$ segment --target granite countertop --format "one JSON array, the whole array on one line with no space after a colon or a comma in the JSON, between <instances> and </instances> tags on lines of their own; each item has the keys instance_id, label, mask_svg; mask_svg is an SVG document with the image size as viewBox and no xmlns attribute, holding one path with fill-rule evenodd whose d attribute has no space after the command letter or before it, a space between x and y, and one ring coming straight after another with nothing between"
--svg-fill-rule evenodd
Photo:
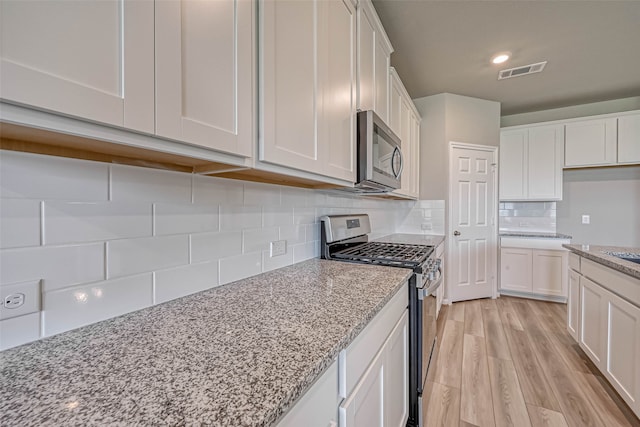
<instances>
[{"instance_id":1,"label":"granite countertop","mask_svg":"<svg viewBox=\"0 0 640 427\"><path fill-rule=\"evenodd\" d=\"M640 279L640 264L624 260L608 254L609 253L640 254L640 248L609 246L587 245L565 244L562 246L577 254L611 268L631 276Z\"/></svg>"},{"instance_id":2,"label":"granite countertop","mask_svg":"<svg viewBox=\"0 0 640 427\"><path fill-rule=\"evenodd\" d=\"M532 238L536 238L559 239L570 239L573 237L565 234L558 233L536 232L516 232L503 231L499 232L499 237L509 237Z\"/></svg>"},{"instance_id":3,"label":"granite countertop","mask_svg":"<svg viewBox=\"0 0 640 427\"><path fill-rule=\"evenodd\" d=\"M409 269L365 265L313 259L65 333L19 347L0 352L0 401L2 425L201 425L265 426L273 424L322 373L402 286L411 273Z\"/></svg>"},{"instance_id":4,"label":"granite countertop","mask_svg":"<svg viewBox=\"0 0 640 427\"><path fill-rule=\"evenodd\" d=\"M403 234L399 233L385 236L375 239L375 241L394 243L416 244L420 244L433 246L437 246L445 240L445 236L441 235L423 234Z\"/></svg>"}]
</instances>

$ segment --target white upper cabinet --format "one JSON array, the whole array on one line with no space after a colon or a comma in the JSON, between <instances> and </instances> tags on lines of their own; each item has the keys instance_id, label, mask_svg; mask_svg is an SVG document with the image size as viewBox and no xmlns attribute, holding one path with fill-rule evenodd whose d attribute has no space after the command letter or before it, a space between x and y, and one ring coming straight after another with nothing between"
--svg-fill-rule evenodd
<instances>
[{"instance_id":1,"label":"white upper cabinet","mask_svg":"<svg viewBox=\"0 0 640 427\"><path fill-rule=\"evenodd\" d=\"M631 115L618 117L618 163L640 163L640 114L635 114Z\"/></svg>"},{"instance_id":2,"label":"white upper cabinet","mask_svg":"<svg viewBox=\"0 0 640 427\"><path fill-rule=\"evenodd\" d=\"M391 78L390 93L389 127L401 138L401 150L403 154L403 165L401 179L401 188L392 193L412 198L419 198L419 151L420 137L419 132L420 120L420 116L394 68L391 68L390 74Z\"/></svg>"},{"instance_id":3,"label":"white upper cabinet","mask_svg":"<svg viewBox=\"0 0 640 427\"><path fill-rule=\"evenodd\" d=\"M562 200L563 130L561 125L541 126L502 131L500 145L500 200Z\"/></svg>"},{"instance_id":4,"label":"white upper cabinet","mask_svg":"<svg viewBox=\"0 0 640 427\"><path fill-rule=\"evenodd\" d=\"M389 123L389 102L390 78L389 71L391 54L393 49L370 0L360 0L358 4L357 16L358 22L357 40L358 46L358 94L357 107L359 111L372 110L386 122Z\"/></svg>"},{"instance_id":5,"label":"white upper cabinet","mask_svg":"<svg viewBox=\"0 0 640 427\"><path fill-rule=\"evenodd\" d=\"M75 1L30 1L4 0L0 3L1 46L0 51L0 96L3 100L93 121L149 133L154 132L154 2L129 0Z\"/></svg>"},{"instance_id":6,"label":"white upper cabinet","mask_svg":"<svg viewBox=\"0 0 640 427\"><path fill-rule=\"evenodd\" d=\"M565 124L565 167L594 166L612 164L616 164L616 143L617 135L616 118L610 118L585 120Z\"/></svg>"},{"instance_id":7,"label":"white upper cabinet","mask_svg":"<svg viewBox=\"0 0 640 427\"><path fill-rule=\"evenodd\" d=\"M277 1L273 0L260 1L261 39L261 86L260 103L262 130L259 143L259 159L265 162L350 181L355 181L355 96L356 73L355 60L356 20L355 9L350 0Z\"/></svg>"},{"instance_id":8,"label":"white upper cabinet","mask_svg":"<svg viewBox=\"0 0 640 427\"><path fill-rule=\"evenodd\" d=\"M195 1L181 0L164 0L155 2L155 66L157 83L155 104L156 118L156 133L161 136L247 157L251 155L254 141L253 134L253 39L255 35L253 17L253 2L240 0Z\"/></svg>"}]
</instances>

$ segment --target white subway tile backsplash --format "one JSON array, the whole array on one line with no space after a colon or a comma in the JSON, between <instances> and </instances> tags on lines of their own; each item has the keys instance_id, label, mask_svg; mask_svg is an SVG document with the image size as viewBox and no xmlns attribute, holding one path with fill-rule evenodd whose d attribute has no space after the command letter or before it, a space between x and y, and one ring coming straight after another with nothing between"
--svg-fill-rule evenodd
<instances>
[{"instance_id":1,"label":"white subway tile backsplash","mask_svg":"<svg viewBox=\"0 0 640 427\"><path fill-rule=\"evenodd\" d=\"M18 249L6 249L0 251L0 284L4 285L33 280L43 280L43 289L47 291L88 282L103 280L105 268L104 261L104 243L96 243L92 244L28 248Z\"/></svg>"},{"instance_id":2,"label":"white subway tile backsplash","mask_svg":"<svg viewBox=\"0 0 640 427\"><path fill-rule=\"evenodd\" d=\"M243 181L195 175L193 178L193 199L194 203L216 204L239 205L243 205Z\"/></svg>"},{"instance_id":3,"label":"white subway tile backsplash","mask_svg":"<svg viewBox=\"0 0 640 427\"><path fill-rule=\"evenodd\" d=\"M278 227L271 227L269 228L264 228L248 229L243 231L243 253L247 253L269 249L270 242L278 240Z\"/></svg>"},{"instance_id":4,"label":"white subway tile backsplash","mask_svg":"<svg viewBox=\"0 0 640 427\"><path fill-rule=\"evenodd\" d=\"M299 207L294 207L294 224L312 224L317 222L316 213L315 208L307 207L309 208Z\"/></svg>"},{"instance_id":5,"label":"white subway tile backsplash","mask_svg":"<svg viewBox=\"0 0 640 427\"><path fill-rule=\"evenodd\" d=\"M132 239L114 240L107 243L108 279L124 276L182 265L189 264L189 240L188 235L168 236Z\"/></svg>"},{"instance_id":6,"label":"white subway tile backsplash","mask_svg":"<svg viewBox=\"0 0 640 427\"><path fill-rule=\"evenodd\" d=\"M259 274L262 270L262 252L255 252L222 259L219 262L219 271L220 285L225 284Z\"/></svg>"},{"instance_id":7,"label":"white subway tile backsplash","mask_svg":"<svg viewBox=\"0 0 640 427\"><path fill-rule=\"evenodd\" d=\"M0 202L0 248L12 248L32 246L39 246L41 242L40 211L40 202L36 200L14 199L2 199Z\"/></svg>"},{"instance_id":8,"label":"white subway tile backsplash","mask_svg":"<svg viewBox=\"0 0 640 427\"><path fill-rule=\"evenodd\" d=\"M38 312L7 319L0 321L0 350L11 348L20 345L36 340L40 338L40 313Z\"/></svg>"},{"instance_id":9,"label":"white subway tile backsplash","mask_svg":"<svg viewBox=\"0 0 640 427\"><path fill-rule=\"evenodd\" d=\"M43 312L0 321L0 348L5 348L124 313L319 256L320 227L318 217L325 214L370 213L374 230L373 238L399 231L413 209L417 207L414 228L427 220L436 224L440 215L444 225L444 204L407 202L355 197L344 193L303 189L120 165L115 165L21 153L3 152L0 164L0 285L43 279ZM283 256L269 257L269 243L274 240L287 240L287 251Z\"/></svg>"},{"instance_id":10,"label":"white subway tile backsplash","mask_svg":"<svg viewBox=\"0 0 640 427\"><path fill-rule=\"evenodd\" d=\"M220 230L224 231L241 230L247 228L256 228L262 226L262 210L260 206L221 205L220 208Z\"/></svg>"},{"instance_id":11,"label":"white subway tile backsplash","mask_svg":"<svg viewBox=\"0 0 640 427\"><path fill-rule=\"evenodd\" d=\"M154 209L154 225L155 235L181 234L218 231L219 225L218 205L171 204L165 203L156 203Z\"/></svg>"},{"instance_id":12,"label":"white subway tile backsplash","mask_svg":"<svg viewBox=\"0 0 640 427\"><path fill-rule=\"evenodd\" d=\"M274 206L280 205L281 201L281 190L279 186L272 185L254 182L244 182L244 204L247 205Z\"/></svg>"},{"instance_id":13,"label":"white subway tile backsplash","mask_svg":"<svg viewBox=\"0 0 640 427\"><path fill-rule=\"evenodd\" d=\"M44 241L45 245L109 240L114 239L152 236L152 205L148 203L124 202L71 202L51 201L44 204L44 222L45 226Z\"/></svg>"},{"instance_id":14,"label":"white subway tile backsplash","mask_svg":"<svg viewBox=\"0 0 640 427\"><path fill-rule=\"evenodd\" d=\"M43 335L48 336L141 309L152 305L152 273L124 278L99 282L52 292L45 292L43 309L44 325Z\"/></svg>"},{"instance_id":15,"label":"white subway tile backsplash","mask_svg":"<svg viewBox=\"0 0 640 427\"><path fill-rule=\"evenodd\" d=\"M243 240L241 231L233 231L231 232L209 233L193 234L191 237L191 252L192 262L198 262L210 260L216 260L222 258L241 254Z\"/></svg>"},{"instance_id":16,"label":"white subway tile backsplash","mask_svg":"<svg viewBox=\"0 0 640 427\"><path fill-rule=\"evenodd\" d=\"M293 207L279 206L263 206L263 226L266 227L276 226L291 225L293 224Z\"/></svg>"},{"instance_id":17,"label":"white subway tile backsplash","mask_svg":"<svg viewBox=\"0 0 640 427\"><path fill-rule=\"evenodd\" d=\"M262 271L265 272L273 270L287 266L293 264L293 252L289 246L287 246L287 252L283 255L274 257L270 257L270 253L268 250L262 252L263 261L262 262Z\"/></svg>"},{"instance_id":18,"label":"white subway tile backsplash","mask_svg":"<svg viewBox=\"0 0 640 427\"><path fill-rule=\"evenodd\" d=\"M109 166L103 163L56 157L14 152L3 150L0 156L0 198L18 198L45 199L49 200L58 199L88 201L99 201L108 199L108 186Z\"/></svg>"},{"instance_id":19,"label":"white subway tile backsplash","mask_svg":"<svg viewBox=\"0 0 640 427\"><path fill-rule=\"evenodd\" d=\"M177 172L120 165L111 165L111 199L115 201L129 201L138 202L142 201L155 202L179 202L186 203L191 202L191 175Z\"/></svg>"},{"instance_id":20,"label":"white subway tile backsplash","mask_svg":"<svg viewBox=\"0 0 640 427\"><path fill-rule=\"evenodd\" d=\"M296 245L292 245L291 248L293 251L293 259L294 263L301 262L309 259L314 258L319 256L319 242L312 241L305 243Z\"/></svg>"},{"instance_id":21,"label":"white subway tile backsplash","mask_svg":"<svg viewBox=\"0 0 640 427\"><path fill-rule=\"evenodd\" d=\"M293 245L303 243L306 241L305 225L292 225L280 227L279 234L279 238L282 240L287 240L287 245Z\"/></svg>"},{"instance_id":22,"label":"white subway tile backsplash","mask_svg":"<svg viewBox=\"0 0 640 427\"><path fill-rule=\"evenodd\" d=\"M157 304L211 288L218 285L218 261L200 263L155 272L154 289L154 303Z\"/></svg>"}]
</instances>

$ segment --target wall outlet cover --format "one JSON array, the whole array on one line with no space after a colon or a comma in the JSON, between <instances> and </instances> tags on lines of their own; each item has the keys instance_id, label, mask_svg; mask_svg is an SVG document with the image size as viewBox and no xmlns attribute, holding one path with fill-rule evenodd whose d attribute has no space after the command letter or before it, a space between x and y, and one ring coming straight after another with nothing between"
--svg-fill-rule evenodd
<instances>
[{"instance_id":1,"label":"wall outlet cover","mask_svg":"<svg viewBox=\"0 0 640 427\"><path fill-rule=\"evenodd\" d=\"M286 240L280 240L276 241L272 241L270 244L270 257L273 257L285 255L287 250Z\"/></svg>"},{"instance_id":2,"label":"wall outlet cover","mask_svg":"<svg viewBox=\"0 0 640 427\"><path fill-rule=\"evenodd\" d=\"M0 287L0 320L11 318L40 311L41 307L41 280L8 285Z\"/></svg>"},{"instance_id":3,"label":"wall outlet cover","mask_svg":"<svg viewBox=\"0 0 640 427\"><path fill-rule=\"evenodd\" d=\"M590 224L590 215L582 215L582 224Z\"/></svg>"}]
</instances>

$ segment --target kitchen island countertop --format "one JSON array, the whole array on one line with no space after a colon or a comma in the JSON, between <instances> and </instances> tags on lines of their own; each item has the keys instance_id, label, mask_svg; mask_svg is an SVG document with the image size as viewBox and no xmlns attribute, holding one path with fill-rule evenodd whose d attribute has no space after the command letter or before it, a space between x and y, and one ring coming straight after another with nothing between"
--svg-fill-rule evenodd
<instances>
[{"instance_id":1,"label":"kitchen island countertop","mask_svg":"<svg viewBox=\"0 0 640 427\"><path fill-rule=\"evenodd\" d=\"M606 266L636 278L640 280L640 264L624 260L608 254L611 253L640 254L640 248L628 247L570 244L565 244L564 247L579 255Z\"/></svg>"},{"instance_id":2,"label":"kitchen island countertop","mask_svg":"<svg viewBox=\"0 0 640 427\"><path fill-rule=\"evenodd\" d=\"M18 347L0 352L0 403L3 425L202 425L271 426L309 387L403 285L411 273L409 269L364 265L314 259L205 291Z\"/></svg>"}]
</instances>

